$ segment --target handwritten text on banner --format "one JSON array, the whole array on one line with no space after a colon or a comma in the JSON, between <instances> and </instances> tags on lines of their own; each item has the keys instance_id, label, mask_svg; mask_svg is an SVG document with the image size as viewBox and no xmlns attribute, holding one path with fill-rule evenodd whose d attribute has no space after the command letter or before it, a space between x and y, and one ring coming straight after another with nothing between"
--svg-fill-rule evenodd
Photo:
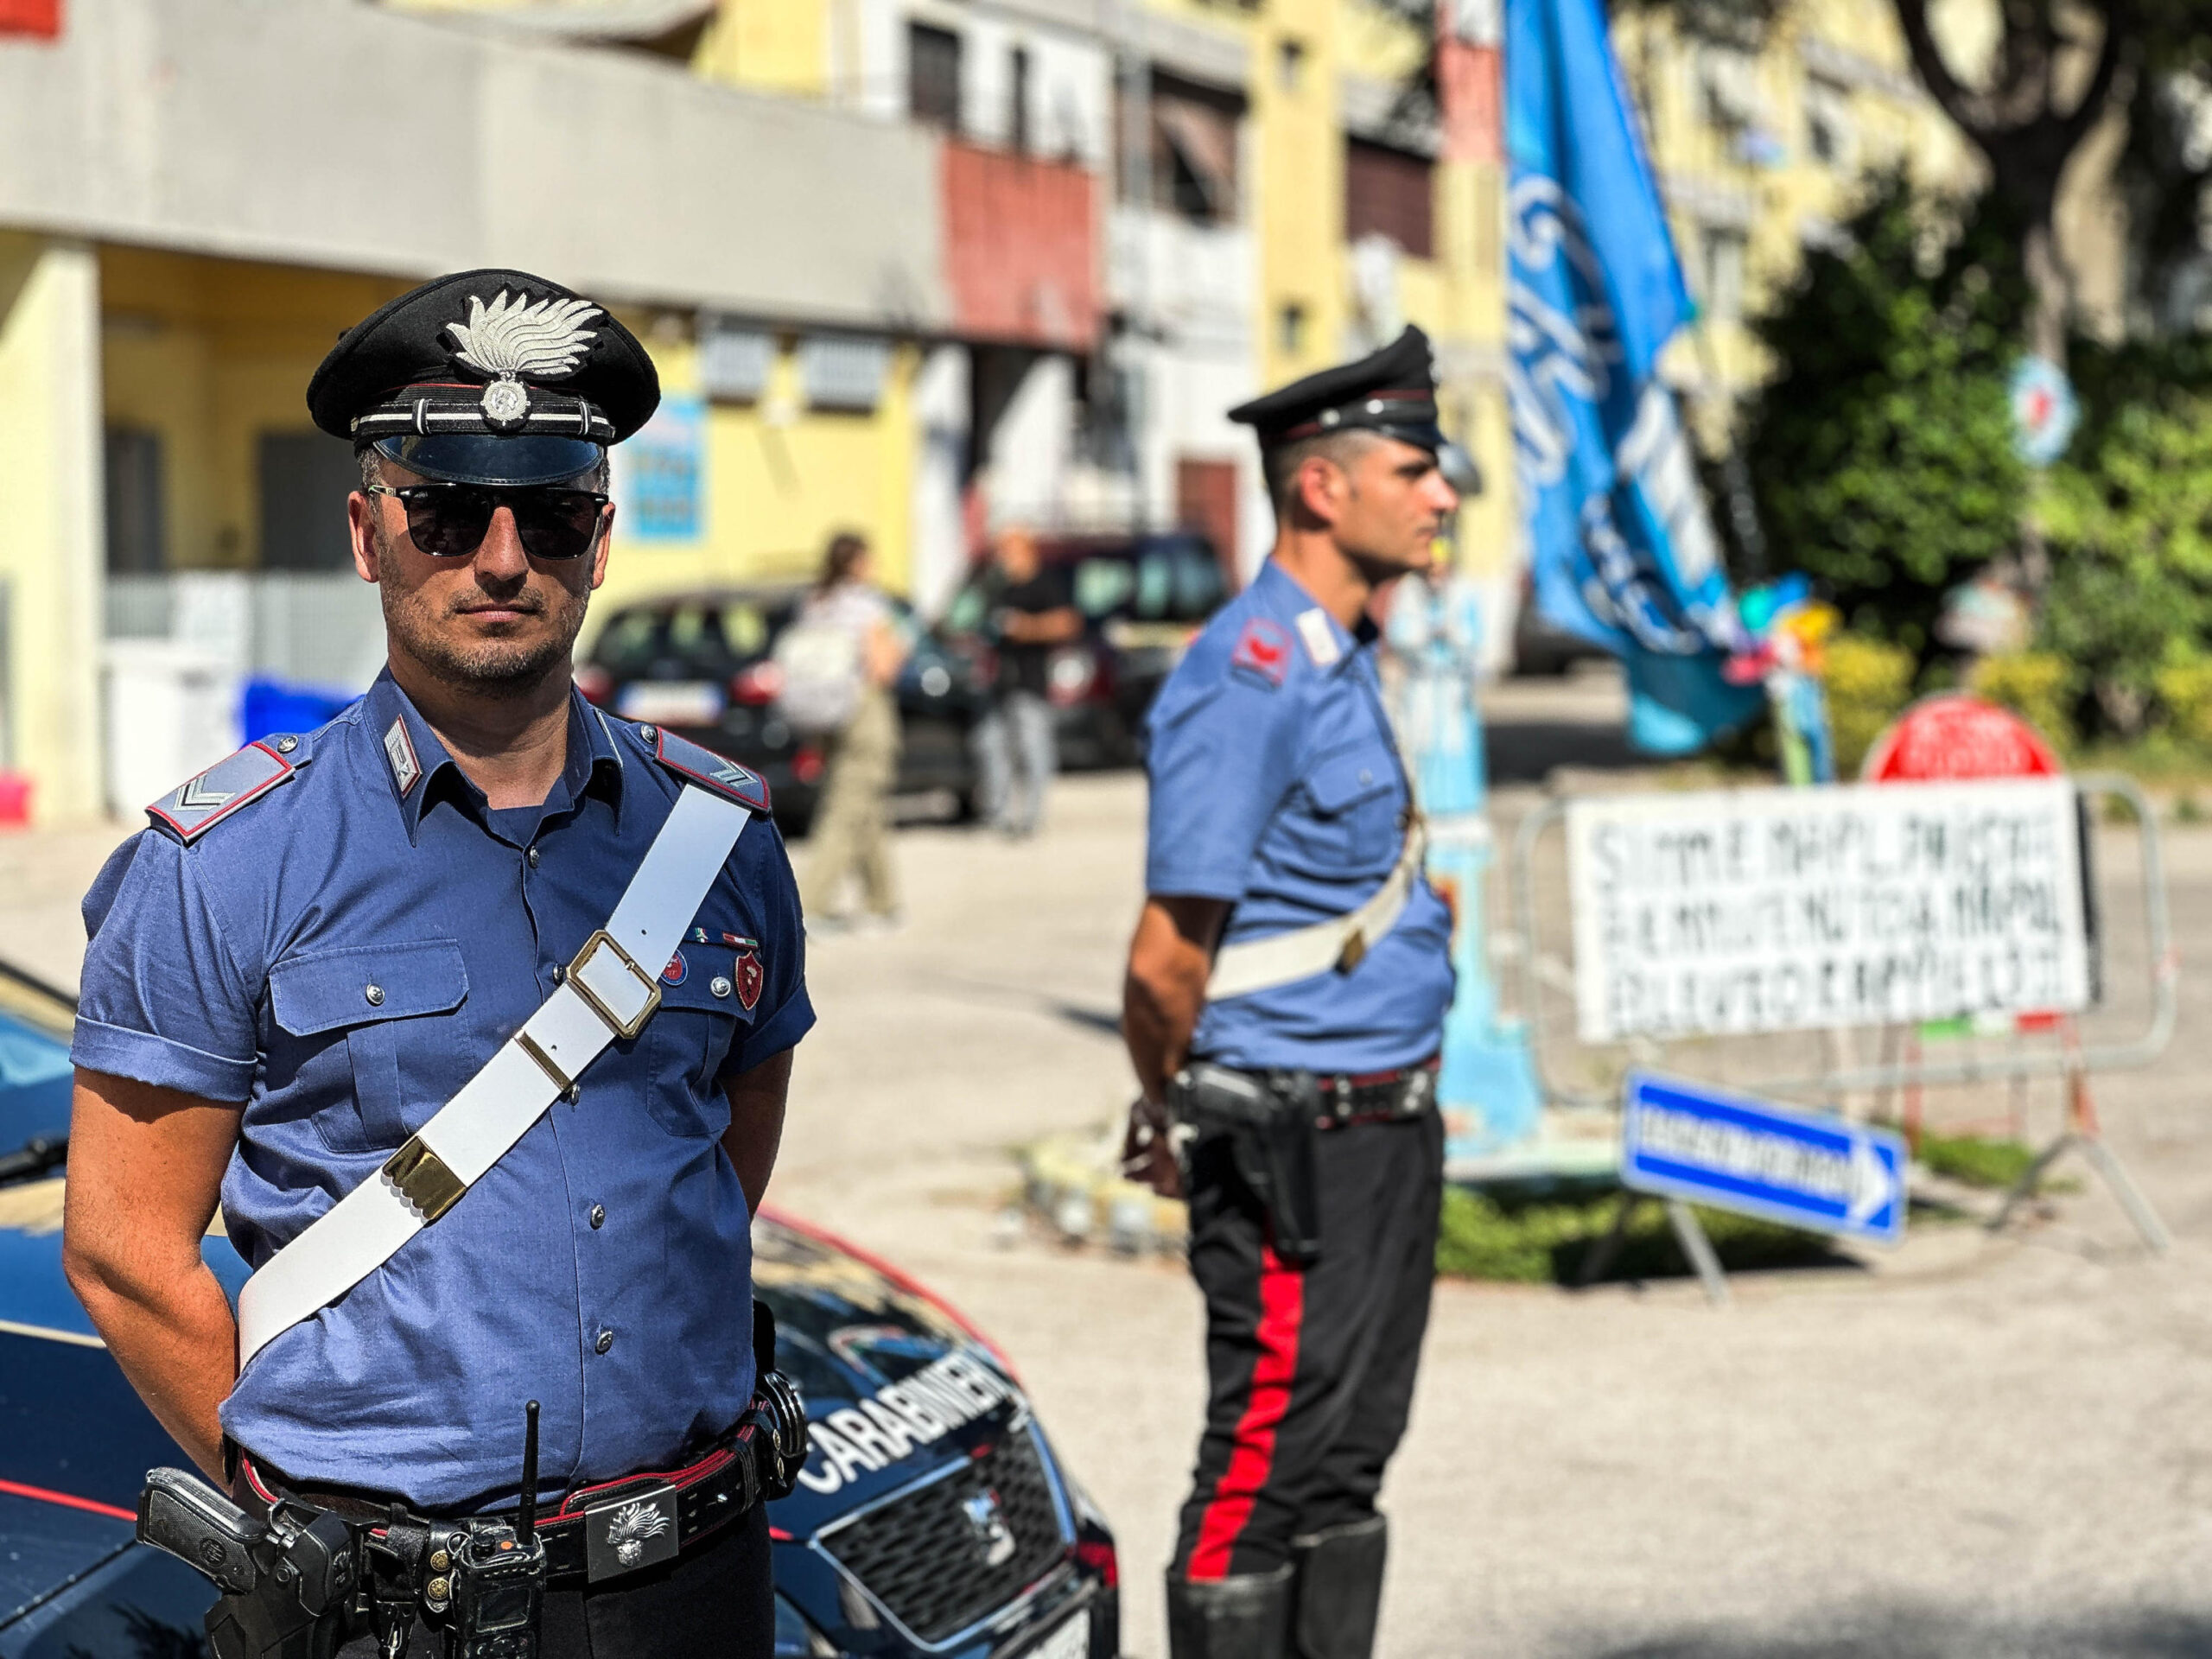
<instances>
[{"instance_id":1,"label":"handwritten text on banner","mask_svg":"<svg viewBox=\"0 0 2212 1659\"><path fill-rule=\"evenodd\" d=\"M2091 995L2075 790L2064 779L1597 798L1573 802L1567 815L1579 1029L1583 1040L1795 1030L1932 1020L1975 1013L2079 1011Z\"/></svg>"}]
</instances>

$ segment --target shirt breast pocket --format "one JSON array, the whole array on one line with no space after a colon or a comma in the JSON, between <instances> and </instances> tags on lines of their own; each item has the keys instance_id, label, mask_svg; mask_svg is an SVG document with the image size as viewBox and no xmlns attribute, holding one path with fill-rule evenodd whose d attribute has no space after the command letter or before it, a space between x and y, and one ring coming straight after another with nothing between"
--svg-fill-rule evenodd
<instances>
[{"instance_id":1,"label":"shirt breast pocket","mask_svg":"<svg viewBox=\"0 0 2212 1659\"><path fill-rule=\"evenodd\" d=\"M1325 756L1311 768L1303 783L1313 817L1301 829L1311 852L1340 873L1355 873L1394 856L1401 838L1401 793L1395 768L1388 758L1364 746Z\"/></svg>"},{"instance_id":2,"label":"shirt breast pocket","mask_svg":"<svg viewBox=\"0 0 2212 1659\"><path fill-rule=\"evenodd\" d=\"M743 1023L751 1018L739 998L734 948L693 945L683 945L677 959L683 963L683 978L671 984L664 973L660 982L661 1002L639 1040L646 1047L651 1082L646 1101L652 1116L669 1134L688 1137L719 1137L728 1123L728 1102L715 1082Z\"/></svg>"},{"instance_id":3,"label":"shirt breast pocket","mask_svg":"<svg viewBox=\"0 0 2212 1659\"><path fill-rule=\"evenodd\" d=\"M271 1014L303 1081L310 1070L321 1073L345 1096L320 1105L312 1120L326 1144L337 1153L395 1151L455 1094L467 1077L456 1074L457 1055L467 1047L438 1016L452 1014L467 997L467 977L460 945L449 938L315 950L279 962L269 973Z\"/></svg>"}]
</instances>

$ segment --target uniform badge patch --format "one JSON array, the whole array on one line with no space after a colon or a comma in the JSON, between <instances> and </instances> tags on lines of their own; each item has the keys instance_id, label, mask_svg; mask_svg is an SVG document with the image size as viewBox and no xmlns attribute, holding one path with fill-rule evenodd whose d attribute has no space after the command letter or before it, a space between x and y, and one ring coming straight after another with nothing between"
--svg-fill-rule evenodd
<instances>
[{"instance_id":1,"label":"uniform badge patch","mask_svg":"<svg viewBox=\"0 0 2212 1659\"><path fill-rule=\"evenodd\" d=\"M765 967L753 950L741 950L735 959L734 976L739 1001L748 1012L755 1008L762 993L765 982Z\"/></svg>"},{"instance_id":2,"label":"uniform badge patch","mask_svg":"<svg viewBox=\"0 0 2212 1659\"><path fill-rule=\"evenodd\" d=\"M261 743L253 743L232 754L147 807L149 816L168 825L188 845L219 820L291 778L296 769L292 762Z\"/></svg>"},{"instance_id":3,"label":"uniform badge patch","mask_svg":"<svg viewBox=\"0 0 2212 1659\"><path fill-rule=\"evenodd\" d=\"M401 797L404 798L422 773L422 767L403 719L396 717L384 736L383 744Z\"/></svg>"},{"instance_id":4,"label":"uniform badge patch","mask_svg":"<svg viewBox=\"0 0 2212 1659\"><path fill-rule=\"evenodd\" d=\"M1342 652L1325 613L1316 606L1300 613L1294 621L1308 652L1317 665L1325 668L1332 665L1341 658Z\"/></svg>"},{"instance_id":5,"label":"uniform badge patch","mask_svg":"<svg viewBox=\"0 0 2212 1659\"><path fill-rule=\"evenodd\" d=\"M683 984L688 976L688 963L680 950L672 956L660 976L664 982L672 986Z\"/></svg>"},{"instance_id":6,"label":"uniform badge patch","mask_svg":"<svg viewBox=\"0 0 2212 1659\"><path fill-rule=\"evenodd\" d=\"M1256 673L1270 685L1278 687L1283 683L1289 666L1291 643L1285 629L1270 619L1254 617L1248 621L1238 639L1231 660L1231 667Z\"/></svg>"},{"instance_id":7,"label":"uniform badge patch","mask_svg":"<svg viewBox=\"0 0 2212 1659\"><path fill-rule=\"evenodd\" d=\"M770 810L770 794L764 779L748 768L669 732L664 726L657 729L654 751L660 760L677 773L708 786L755 811L766 814Z\"/></svg>"}]
</instances>

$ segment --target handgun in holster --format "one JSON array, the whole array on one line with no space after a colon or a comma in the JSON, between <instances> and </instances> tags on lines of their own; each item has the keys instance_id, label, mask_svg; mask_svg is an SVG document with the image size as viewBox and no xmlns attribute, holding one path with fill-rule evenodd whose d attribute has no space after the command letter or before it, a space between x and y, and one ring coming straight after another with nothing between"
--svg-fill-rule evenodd
<instances>
[{"instance_id":1,"label":"handgun in holster","mask_svg":"<svg viewBox=\"0 0 2212 1659\"><path fill-rule=\"evenodd\" d=\"M1314 1160L1319 1102L1318 1084L1311 1073L1294 1071L1246 1072L1201 1061L1190 1064L1173 1080L1169 1104L1198 1141L1217 1135L1226 1138L1237 1173L1265 1211L1274 1253L1287 1262L1306 1267L1319 1259L1321 1239Z\"/></svg>"},{"instance_id":2,"label":"handgun in holster","mask_svg":"<svg viewBox=\"0 0 2212 1659\"><path fill-rule=\"evenodd\" d=\"M346 1634L346 1611L355 1588L356 1555L352 1528L339 1516L278 1503L266 1524L253 1520L215 1489L183 1470L165 1467L150 1471L139 1501L137 1536L198 1569L224 1592L206 1617L208 1647L215 1659L329 1659Z\"/></svg>"}]
</instances>

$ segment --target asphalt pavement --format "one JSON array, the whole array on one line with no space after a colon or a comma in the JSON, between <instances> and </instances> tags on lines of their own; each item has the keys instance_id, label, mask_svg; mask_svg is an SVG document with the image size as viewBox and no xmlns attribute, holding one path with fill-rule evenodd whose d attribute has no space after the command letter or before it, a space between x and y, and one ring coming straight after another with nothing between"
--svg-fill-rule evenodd
<instances>
[{"instance_id":1,"label":"asphalt pavement","mask_svg":"<svg viewBox=\"0 0 2212 1659\"><path fill-rule=\"evenodd\" d=\"M2212 1652L2212 1143L2201 1080L2212 1068L2211 980L2183 976L2179 1036L2157 1068L2103 1081L2096 1096L2107 1131L2175 1232L2172 1254L2152 1260L2093 1180L2001 1237L1964 1224L1922 1230L1896 1255L1841 1268L1739 1275L1732 1306L1714 1311L1686 1280L1574 1292L1455 1283L1440 1287L1413 1427L1383 1495L1395 1529L1381 1649L1385 1656L2175 1655ZM895 1260L969 1316L1011 1355L1051 1434L1119 1531L1128 1653L1162 1653L1160 1577L1193 1448L1202 1391L1198 1300L1177 1263L1067 1249L1007 1220L1016 1146L1041 1135L1111 1122L1131 1091L1116 1030L1122 957L1141 894L1143 783L1128 773L1063 779L1044 833L1024 842L957 827L907 829L897 839L908 912L898 933L818 940L809 969L820 1022L801 1049L772 1202ZM72 983L82 948L74 902L121 828L0 838L0 936L16 960ZM1603 778L1627 760L1602 728L1618 703L1602 682L1509 688L1497 700L1502 817L1526 810L1558 756ZM2212 932L2212 830L2168 830L2182 951ZM2047 1086L2029 1103L2038 1128L2054 1121Z\"/></svg>"}]
</instances>

